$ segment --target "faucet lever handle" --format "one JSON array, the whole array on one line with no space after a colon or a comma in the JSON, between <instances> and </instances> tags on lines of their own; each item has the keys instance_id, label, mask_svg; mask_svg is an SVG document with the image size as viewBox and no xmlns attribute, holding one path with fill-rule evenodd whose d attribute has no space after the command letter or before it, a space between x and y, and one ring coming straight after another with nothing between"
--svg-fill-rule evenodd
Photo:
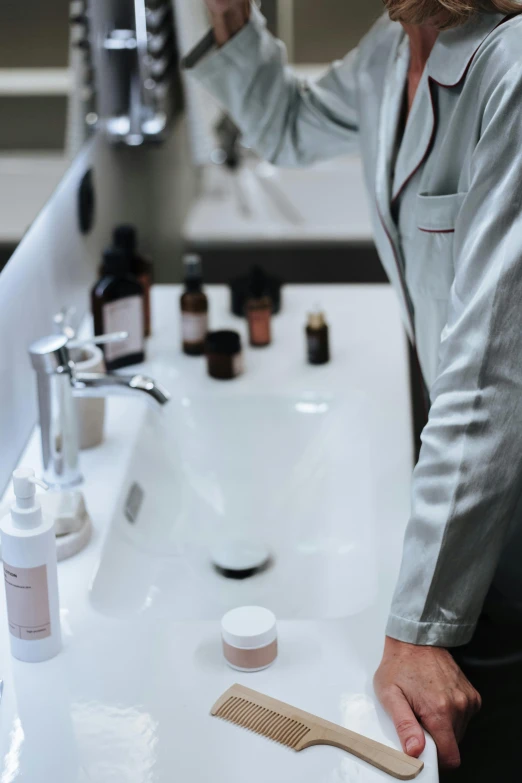
<instances>
[{"instance_id":1,"label":"faucet lever handle","mask_svg":"<svg viewBox=\"0 0 522 783\"><path fill-rule=\"evenodd\" d=\"M74 339L75 335L75 330L71 325L71 321L76 311L76 307L63 307L53 318L54 333L58 335L64 335L70 340Z\"/></svg>"},{"instance_id":2,"label":"faucet lever handle","mask_svg":"<svg viewBox=\"0 0 522 783\"><path fill-rule=\"evenodd\" d=\"M128 339L128 332L121 331L103 335L99 335L83 339L73 339L68 342L68 348L79 348L91 345L101 345L122 342Z\"/></svg>"}]
</instances>

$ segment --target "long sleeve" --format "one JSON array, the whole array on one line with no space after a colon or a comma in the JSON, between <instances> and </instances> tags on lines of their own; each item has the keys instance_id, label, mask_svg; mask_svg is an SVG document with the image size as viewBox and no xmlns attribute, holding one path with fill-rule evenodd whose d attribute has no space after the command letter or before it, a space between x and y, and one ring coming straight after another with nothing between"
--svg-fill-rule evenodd
<instances>
[{"instance_id":1,"label":"long sleeve","mask_svg":"<svg viewBox=\"0 0 522 783\"><path fill-rule=\"evenodd\" d=\"M522 126L520 108L522 81L518 64L509 69L504 62L502 74L488 74L483 81L485 100L480 136L471 161L471 185L457 219L454 240L455 277L450 299L448 321L441 338L439 374L432 390L432 406L413 483L412 514L406 536L402 567L387 630L389 636L418 645L457 646L470 641L512 524L522 488Z\"/></svg>"},{"instance_id":2,"label":"long sleeve","mask_svg":"<svg viewBox=\"0 0 522 783\"><path fill-rule=\"evenodd\" d=\"M358 124L357 91L356 85L357 49L341 62L334 64L323 78L310 84L300 81L288 67L285 47L267 31L265 20L257 8L253 6L251 19L243 29L226 44L201 60L189 71L219 102L242 131L244 141L264 158L280 165L291 166L302 165L344 154L357 148Z\"/></svg>"}]
</instances>

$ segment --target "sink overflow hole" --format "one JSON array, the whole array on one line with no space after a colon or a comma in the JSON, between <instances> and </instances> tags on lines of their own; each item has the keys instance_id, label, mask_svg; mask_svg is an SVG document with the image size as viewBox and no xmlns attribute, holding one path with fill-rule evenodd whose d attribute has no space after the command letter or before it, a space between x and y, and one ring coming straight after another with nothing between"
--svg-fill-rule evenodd
<instances>
[{"instance_id":1,"label":"sink overflow hole","mask_svg":"<svg viewBox=\"0 0 522 783\"><path fill-rule=\"evenodd\" d=\"M140 485L135 481L131 486L126 499L124 510L125 516L128 522L132 524L136 523L144 498L144 492Z\"/></svg>"}]
</instances>

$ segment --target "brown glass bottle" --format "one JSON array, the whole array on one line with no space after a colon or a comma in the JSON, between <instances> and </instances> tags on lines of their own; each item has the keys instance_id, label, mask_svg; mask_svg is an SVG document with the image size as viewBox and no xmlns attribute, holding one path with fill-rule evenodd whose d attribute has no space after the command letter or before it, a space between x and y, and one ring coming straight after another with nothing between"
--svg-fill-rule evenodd
<instances>
[{"instance_id":1,"label":"brown glass bottle","mask_svg":"<svg viewBox=\"0 0 522 783\"><path fill-rule=\"evenodd\" d=\"M267 282L266 275L260 267L254 267L250 276L248 296L245 303L245 315L248 321L250 345L253 347L265 347L271 344L271 322L273 307L273 303L270 297L267 293Z\"/></svg>"},{"instance_id":2,"label":"brown glass bottle","mask_svg":"<svg viewBox=\"0 0 522 783\"><path fill-rule=\"evenodd\" d=\"M203 285L201 267L201 262L198 256L191 255L184 258L185 274L185 290L180 299L181 315L182 349L185 354L192 356L202 356L205 351L205 341L208 330L208 299L203 290Z\"/></svg>"},{"instance_id":3,"label":"brown glass bottle","mask_svg":"<svg viewBox=\"0 0 522 783\"><path fill-rule=\"evenodd\" d=\"M142 362L145 358L143 320L144 322L143 290L137 279L130 273L128 256L121 250L112 248L104 252L101 278L92 289L91 298L95 335L117 332L128 332L128 338L121 342L111 343L103 346L106 368L110 371Z\"/></svg>"},{"instance_id":4,"label":"brown glass bottle","mask_svg":"<svg viewBox=\"0 0 522 783\"><path fill-rule=\"evenodd\" d=\"M245 307L246 315L248 323L250 344L253 347L265 347L271 344L272 339L271 334L272 300L267 296L262 296L258 297L252 297L247 300Z\"/></svg>"},{"instance_id":5,"label":"brown glass bottle","mask_svg":"<svg viewBox=\"0 0 522 783\"><path fill-rule=\"evenodd\" d=\"M114 246L124 251L129 256L130 266L130 271L137 279L143 288L144 298L144 333L147 338L151 335L151 289L153 282L153 264L139 253L137 249L138 245L137 230L131 225L120 225L115 228L113 234Z\"/></svg>"},{"instance_id":6,"label":"brown glass bottle","mask_svg":"<svg viewBox=\"0 0 522 783\"><path fill-rule=\"evenodd\" d=\"M310 313L306 329L308 362L313 365L324 365L330 361L329 332L329 328L322 312Z\"/></svg>"}]
</instances>

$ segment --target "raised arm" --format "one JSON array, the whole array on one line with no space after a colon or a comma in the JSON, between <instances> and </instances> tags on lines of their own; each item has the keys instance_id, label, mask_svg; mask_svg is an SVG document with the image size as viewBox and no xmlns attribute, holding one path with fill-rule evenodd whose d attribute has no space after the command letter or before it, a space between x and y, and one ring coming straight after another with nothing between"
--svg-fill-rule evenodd
<instances>
[{"instance_id":1,"label":"raised arm","mask_svg":"<svg viewBox=\"0 0 522 783\"><path fill-rule=\"evenodd\" d=\"M264 158L279 165L296 166L345 154L357 147L358 133L357 51L351 52L344 61L334 64L323 78L313 83L302 82L288 67L285 46L267 31L265 20L255 5L239 0L208 0L217 46L190 69L191 74L211 92L242 131L245 142Z\"/></svg>"}]
</instances>

